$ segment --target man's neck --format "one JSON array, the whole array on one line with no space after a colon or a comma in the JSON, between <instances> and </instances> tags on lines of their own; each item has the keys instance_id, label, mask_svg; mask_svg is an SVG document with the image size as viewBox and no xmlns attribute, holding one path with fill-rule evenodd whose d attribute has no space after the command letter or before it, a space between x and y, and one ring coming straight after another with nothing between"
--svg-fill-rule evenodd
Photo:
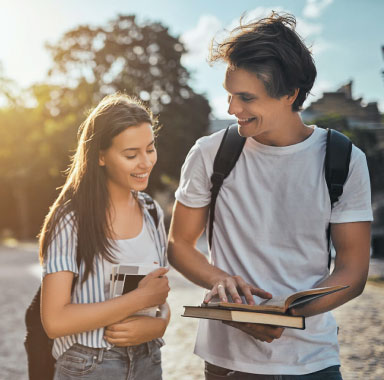
<instances>
[{"instance_id":1,"label":"man's neck","mask_svg":"<svg viewBox=\"0 0 384 380\"><path fill-rule=\"evenodd\" d=\"M297 144L307 139L313 132L313 128L308 126L303 123L299 115L296 112L292 117L286 120L281 120L281 128L272 129L270 133L259 136L253 137L256 141L264 145L275 146L283 147Z\"/></svg>"}]
</instances>

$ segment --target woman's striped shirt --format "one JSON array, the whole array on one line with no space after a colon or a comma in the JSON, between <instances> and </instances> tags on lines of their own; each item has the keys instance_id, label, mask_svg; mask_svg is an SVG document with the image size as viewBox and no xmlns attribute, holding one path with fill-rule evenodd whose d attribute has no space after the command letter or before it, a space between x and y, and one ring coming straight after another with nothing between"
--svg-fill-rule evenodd
<instances>
[{"instance_id":1,"label":"woman's striped shirt","mask_svg":"<svg viewBox=\"0 0 384 380\"><path fill-rule=\"evenodd\" d=\"M57 234L47 249L47 253L44 259L42 271L42 277L48 274L63 271L72 271L77 277L72 295L71 302L77 304L95 303L105 301L104 286L104 269L103 260L99 255L95 255L94 260L94 272L90 273L86 281L82 282L85 267L83 261L78 268L76 257L77 241L77 231L74 219L73 214L69 213L61 219L57 227ZM148 196L143 193L138 193L138 199L142 207L145 222L156 247L158 253L161 267L167 265L166 253L167 245L166 235L164 225L163 212L157 202L153 203L147 203ZM90 347L99 348L109 348L113 346L104 339L104 328L99 329L62 337L54 339L54 342L52 354L56 359L60 356L73 345L77 343ZM152 207L156 207L158 218L158 225L156 225L149 211Z\"/></svg>"}]
</instances>

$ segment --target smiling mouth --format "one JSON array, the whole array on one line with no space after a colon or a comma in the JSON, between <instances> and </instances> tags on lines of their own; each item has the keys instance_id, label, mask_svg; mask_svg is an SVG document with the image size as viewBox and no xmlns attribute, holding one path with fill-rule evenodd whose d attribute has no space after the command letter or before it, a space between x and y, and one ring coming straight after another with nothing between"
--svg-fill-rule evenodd
<instances>
[{"instance_id":1,"label":"smiling mouth","mask_svg":"<svg viewBox=\"0 0 384 380\"><path fill-rule=\"evenodd\" d=\"M255 118L257 117L250 117L252 118L248 118L244 119L238 118L238 123L241 127L242 126L251 122L257 119Z\"/></svg>"},{"instance_id":2,"label":"smiling mouth","mask_svg":"<svg viewBox=\"0 0 384 380\"><path fill-rule=\"evenodd\" d=\"M131 176L132 176L139 179L143 179L148 177L149 175L149 173L145 173L143 174L131 174Z\"/></svg>"}]
</instances>

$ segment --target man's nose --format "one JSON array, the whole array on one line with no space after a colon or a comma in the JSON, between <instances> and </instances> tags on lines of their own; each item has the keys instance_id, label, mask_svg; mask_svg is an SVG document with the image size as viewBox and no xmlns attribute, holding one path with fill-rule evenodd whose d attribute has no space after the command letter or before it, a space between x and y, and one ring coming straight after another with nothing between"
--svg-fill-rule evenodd
<instances>
[{"instance_id":1,"label":"man's nose","mask_svg":"<svg viewBox=\"0 0 384 380\"><path fill-rule=\"evenodd\" d=\"M241 113L242 109L242 108L239 101L234 97L232 96L228 101L228 113L231 115L233 115Z\"/></svg>"}]
</instances>

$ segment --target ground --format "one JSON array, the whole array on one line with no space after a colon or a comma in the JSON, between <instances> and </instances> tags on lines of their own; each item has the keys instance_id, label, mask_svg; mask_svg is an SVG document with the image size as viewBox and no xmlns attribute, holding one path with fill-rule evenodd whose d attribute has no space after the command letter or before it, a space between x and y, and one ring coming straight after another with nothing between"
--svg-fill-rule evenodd
<instances>
[{"instance_id":1,"label":"ground","mask_svg":"<svg viewBox=\"0 0 384 380\"><path fill-rule=\"evenodd\" d=\"M24 320L25 311L39 285L39 266L37 258L37 248L35 244L20 244L15 247L0 246L0 302L1 306L0 321L0 380L27 380L26 357L23 342L25 333ZM369 281L362 296L361 296L335 310L334 314L340 327L340 353L344 380L384 380L384 287L381 281ZM183 305L199 304L203 297L203 290L193 285L172 269L169 275L172 290L168 300L172 310L172 318L165 336L166 345L163 349L163 380L203 380L203 361L193 354L194 338L198 320L180 317L183 311ZM372 260L370 274L376 280L384 275L384 261Z\"/></svg>"}]
</instances>

